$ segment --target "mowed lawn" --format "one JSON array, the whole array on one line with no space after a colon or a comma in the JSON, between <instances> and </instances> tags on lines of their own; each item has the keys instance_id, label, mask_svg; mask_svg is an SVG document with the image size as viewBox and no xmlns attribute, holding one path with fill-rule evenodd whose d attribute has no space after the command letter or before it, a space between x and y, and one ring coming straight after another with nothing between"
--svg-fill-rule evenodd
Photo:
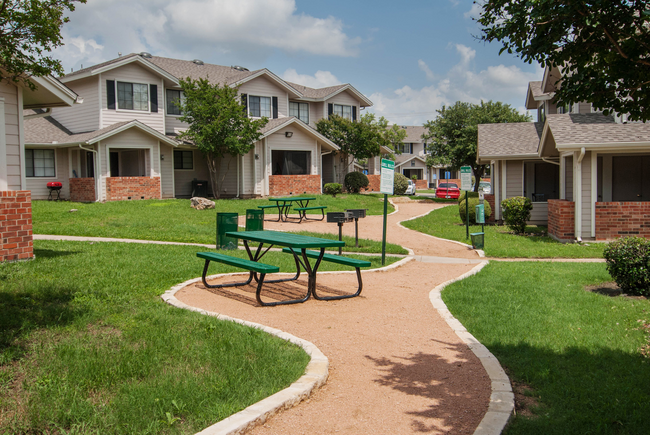
<instances>
[{"instance_id":1,"label":"mowed lawn","mask_svg":"<svg viewBox=\"0 0 650 435\"><path fill-rule=\"evenodd\" d=\"M451 285L443 291L442 296L451 311L475 337L497 357L516 387L519 407L505 434L635 434L644 435L650 433L650 357L642 355L642 348L650 349L650 329L644 330L643 325L650 322L650 300L608 295L584 290L586 286L612 281L604 264L509 262L492 262L477 275Z\"/></svg>"},{"instance_id":2,"label":"mowed lawn","mask_svg":"<svg viewBox=\"0 0 650 435\"><path fill-rule=\"evenodd\" d=\"M49 241L36 241L34 261L0 264L0 434L52 433L143 434L189 434L194 433L286 387L302 375L309 358L302 349L258 330L169 306L160 299L161 294L175 284L200 275L204 263L194 255L200 248L185 246ZM264 259L287 272L296 270L291 256L270 251ZM210 273L234 272L236 268L218 264L211 266ZM320 270L354 270L324 262ZM380 257L369 257L374 267L380 267ZM237 250L228 253L245 259L245 251Z\"/></svg>"},{"instance_id":3,"label":"mowed lawn","mask_svg":"<svg viewBox=\"0 0 650 435\"><path fill-rule=\"evenodd\" d=\"M573 243L560 243L547 236L539 235L515 235L505 226L485 225L484 251L488 257L513 258L602 258L605 243L585 243L581 244ZM403 225L411 229L435 236L471 244L471 240L466 239L466 228L459 216L458 205L454 204L434 211L423 217L413 220L403 222ZM545 231L547 227L528 226L525 232L533 234L540 234ZM481 226L475 224L470 226L469 233L481 232Z\"/></svg>"}]
</instances>

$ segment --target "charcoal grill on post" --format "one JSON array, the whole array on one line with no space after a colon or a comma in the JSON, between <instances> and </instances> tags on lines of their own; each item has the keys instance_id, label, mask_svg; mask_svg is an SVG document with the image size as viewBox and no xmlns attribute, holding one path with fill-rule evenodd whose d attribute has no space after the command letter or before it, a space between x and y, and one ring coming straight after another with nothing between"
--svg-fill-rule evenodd
<instances>
[{"instance_id":1,"label":"charcoal grill on post","mask_svg":"<svg viewBox=\"0 0 650 435\"><path fill-rule=\"evenodd\" d=\"M347 209L346 212L351 214L354 219L355 223L355 247L358 247L358 222L359 218L365 218L367 209Z\"/></svg>"},{"instance_id":2,"label":"charcoal grill on post","mask_svg":"<svg viewBox=\"0 0 650 435\"><path fill-rule=\"evenodd\" d=\"M53 193L56 192L56 201L60 200L60 191L62 188L62 183L60 182L48 182L47 185L49 192L48 200L53 200Z\"/></svg>"},{"instance_id":3,"label":"charcoal grill on post","mask_svg":"<svg viewBox=\"0 0 650 435\"><path fill-rule=\"evenodd\" d=\"M327 222L337 223L339 228L339 241L342 241L342 227L345 222L352 222L353 218L352 214L346 211L347 212L327 212ZM339 255L342 255L342 247L339 247Z\"/></svg>"}]
</instances>

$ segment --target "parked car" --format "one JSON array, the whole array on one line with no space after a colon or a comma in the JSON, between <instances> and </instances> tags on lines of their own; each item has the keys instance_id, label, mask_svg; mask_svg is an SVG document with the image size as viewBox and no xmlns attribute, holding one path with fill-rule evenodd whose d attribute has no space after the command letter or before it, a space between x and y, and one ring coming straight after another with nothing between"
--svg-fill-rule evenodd
<instances>
[{"instance_id":1,"label":"parked car","mask_svg":"<svg viewBox=\"0 0 650 435\"><path fill-rule=\"evenodd\" d=\"M485 181L481 181L479 184L479 191L483 190L484 194L491 194L491 186L490 182Z\"/></svg>"},{"instance_id":2,"label":"parked car","mask_svg":"<svg viewBox=\"0 0 650 435\"><path fill-rule=\"evenodd\" d=\"M445 198L458 199L460 195L460 189L456 183L440 183L437 188L435 193L436 198Z\"/></svg>"},{"instance_id":3,"label":"parked car","mask_svg":"<svg viewBox=\"0 0 650 435\"><path fill-rule=\"evenodd\" d=\"M414 181L410 180L408 180L409 185L408 186L405 192L406 195L415 195L416 190L416 186Z\"/></svg>"}]
</instances>

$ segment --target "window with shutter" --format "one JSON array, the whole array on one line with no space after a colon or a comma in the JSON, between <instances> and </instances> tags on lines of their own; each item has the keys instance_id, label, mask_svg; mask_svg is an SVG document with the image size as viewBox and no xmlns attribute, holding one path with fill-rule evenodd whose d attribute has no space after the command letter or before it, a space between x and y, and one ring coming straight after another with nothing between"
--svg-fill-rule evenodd
<instances>
[{"instance_id":1,"label":"window with shutter","mask_svg":"<svg viewBox=\"0 0 650 435\"><path fill-rule=\"evenodd\" d=\"M115 105L116 101L115 90L115 81L113 80L108 80L106 81L107 103L107 108L111 110L115 110L116 106Z\"/></svg>"}]
</instances>

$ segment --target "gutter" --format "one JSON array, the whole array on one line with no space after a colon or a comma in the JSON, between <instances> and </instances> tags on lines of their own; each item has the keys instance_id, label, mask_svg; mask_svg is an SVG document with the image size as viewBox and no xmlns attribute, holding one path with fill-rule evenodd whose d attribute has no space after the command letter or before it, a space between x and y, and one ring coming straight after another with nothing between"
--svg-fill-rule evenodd
<instances>
[{"instance_id":1,"label":"gutter","mask_svg":"<svg viewBox=\"0 0 650 435\"><path fill-rule=\"evenodd\" d=\"M542 161L559 166L560 166L560 163L555 161L550 160L544 157L542 157Z\"/></svg>"},{"instance_id":2,"label":"gutter","mask_svg":"<svg viewBox=\"0 0 650 435\"><path fill-rule=\"evenodd\" d=\"M46 108L46 110L44 112L40 113L23 116L23 119L27 120L32 119L40 118L44 117L49 116L52 114L52 110L54 110L50 107L51 108Z\"/></svg>"}]
</instances>

